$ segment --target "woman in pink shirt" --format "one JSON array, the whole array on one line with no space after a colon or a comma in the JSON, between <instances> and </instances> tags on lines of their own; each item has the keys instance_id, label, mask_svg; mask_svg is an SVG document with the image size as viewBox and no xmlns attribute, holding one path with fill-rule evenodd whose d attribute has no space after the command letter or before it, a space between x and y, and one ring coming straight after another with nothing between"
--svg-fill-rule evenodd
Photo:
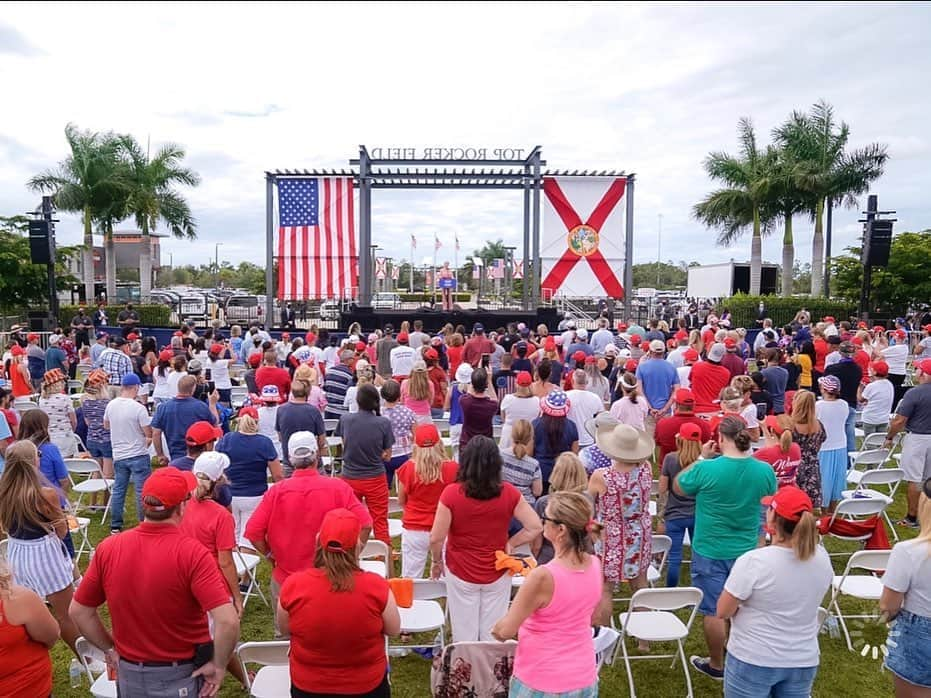
<instances>
[{"instance_id":1,"label":"woman in pink shirt","mask_svg":"<svg viewBox=\"0 0 931 698\"><path fill-rule=\"evenodd\" d=\"M637 387L637 379L633 373L625 372L618 383L623 393L622 397L611 405L610 413L619 423L626 424L642 431L644 430L644 420L649 411L650 406L646 398L641 395Z\"/></svg>"},{"instance_id":2,"label":"woman in pink shirt","mask_svg":"<svg viewBox=\"0 0 931 698\"><path fill-rule=\"evenodd\" d=\"M493 637L502 641L519 636L509 695L543 695L556 697L570 694L575 698L598 696L598 677L592 634L593 615L602 593L602 573L599 558L586 552L590 534L601 528L592 521L593 511L591 501L581 493L557 492L549 496L544 516L543 534L553 545L556 554L552 561L533 570L522 586L508 612L492 629Z\"/></svg>"},{"instance_id":3,"label":"woman in pink shirt","mask_svg":"<svg viewBox=\"0 0 931 698\"><path fill-rule=\"evenodd\" d=\"M431 406L434 395L433 385L429 379L426 363L419 359L414 361L411 371L410 378L401 381L401 396L404 406L411 410L417 418L418 423L427 423L431 421Z\"/></svg>"}]
</instances>

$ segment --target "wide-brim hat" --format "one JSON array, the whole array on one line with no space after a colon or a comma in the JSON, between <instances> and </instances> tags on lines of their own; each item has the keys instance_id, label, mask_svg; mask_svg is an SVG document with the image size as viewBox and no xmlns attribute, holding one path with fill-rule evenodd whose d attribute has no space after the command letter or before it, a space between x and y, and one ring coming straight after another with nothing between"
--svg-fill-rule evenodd
<instances>
[{"instance_id":1,"label":"wide-brim hat","mask_svg":"<svg viewBox=\"0 0 931 698\"><path fill-rule=\"evenodd\" d=\"M652 438L646 433L626 424L617 424L613 426L606 425L602 428L596 429L595 438L597 447L606 455L615 460L627 462L638 462L648 459L653 455L655 444Z\"/></svg>"},{"instance_id":2,"label":"wide-brim hat","mask_svg":"<svg viewBox=\"0 0 931 698\"><path fill-rule=\"evenodd\" d=\"M584 424L584 428L587 433L595 439L598 430L612 428L621 423L607 411L603 411L590 418L585 420Z\"/></svg>"}]
</instances>

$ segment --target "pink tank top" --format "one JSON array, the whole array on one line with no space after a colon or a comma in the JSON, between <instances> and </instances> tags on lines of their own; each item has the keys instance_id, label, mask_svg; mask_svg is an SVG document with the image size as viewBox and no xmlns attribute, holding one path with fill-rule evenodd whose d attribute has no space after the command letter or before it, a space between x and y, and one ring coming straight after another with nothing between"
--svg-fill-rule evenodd
<instances>
[{"instance_id":1,"label":"pink tank top","mask_svg":"<svg viewBox=\"0 0 931 698\"><path fill-rule=\"evenodd\" d=\"M570 570L555 560L544 565L553 577L554 587L552 599L548 605L534 612L520 627L513 671L520 681L537 691L559 693L575 691L596 683L597 675L591 624L591 616L601 596L603 583L601 565L597 557L590 555L588 569Z\"/></svg>"}]
</instances>

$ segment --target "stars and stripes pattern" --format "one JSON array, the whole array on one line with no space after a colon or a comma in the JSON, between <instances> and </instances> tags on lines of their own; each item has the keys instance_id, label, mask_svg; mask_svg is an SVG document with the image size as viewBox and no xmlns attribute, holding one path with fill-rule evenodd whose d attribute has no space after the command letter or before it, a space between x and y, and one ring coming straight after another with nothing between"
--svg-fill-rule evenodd
<instances>
[{"instance_id":1,"label":"stars and stripes pattern","mask_svg":"<svg viewBox=\"0 0 931 698\"><path fill-rule=\"evenodd\" d=\"M278 262L278 295L279 299L296 300L351 297L358 280L358 263L354 224L354 206L352 178L327 177L323 178L284 178L278 180L278 197L279 233L277 250Z\"/></svg>"}]
</instances>

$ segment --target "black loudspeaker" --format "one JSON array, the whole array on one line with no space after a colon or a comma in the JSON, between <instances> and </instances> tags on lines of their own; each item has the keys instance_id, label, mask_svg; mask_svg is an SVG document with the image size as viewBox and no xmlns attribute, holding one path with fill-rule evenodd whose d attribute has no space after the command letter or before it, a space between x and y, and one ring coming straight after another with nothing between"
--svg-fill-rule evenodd
<instances>
[{"instance_id":1,"label":"black loudspeaker","mask_svg":"<svg viewBox=\"0 0 931 698\"><path fill-rule=\"evenodd\" d=\"M866 262L869 266L876 267L884 267L888 266L891 245L893 226L893 220L874 220L868 226L868 233L870 237L869 244L869 253Z\"/></svg>"},{"instance_id":2,"label":"black loudspeaker","mask_svg":"<svg viewBox=\"0 0 931 698\"><path fill-rule=\"evenodd\" d=\"M43 220L30 220L28 229L30 245L31 262L34 264L47 264L53 261L51 258L51 248L49 238L49 229L50 225L49 221Z\"/></svg>"}]
</instances>

